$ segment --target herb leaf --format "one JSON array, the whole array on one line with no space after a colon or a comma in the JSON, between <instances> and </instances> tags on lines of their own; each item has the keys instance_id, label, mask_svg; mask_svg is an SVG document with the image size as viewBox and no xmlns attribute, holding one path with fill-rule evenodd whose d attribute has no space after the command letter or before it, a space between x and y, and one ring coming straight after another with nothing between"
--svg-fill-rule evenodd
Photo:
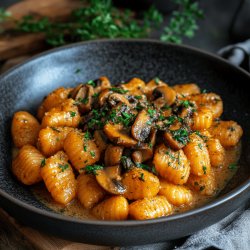
<instances>
[{"instance_id":1,"label":"herb leaf","mask_svg":"<svg viewBox=\"0 0 250 250\"><path fill-rule=\"evenodd\" d=\"M103 166L101 165L89 165L84 168L84 169L86 172L86 174L90 174L97 175L97 171L96 173L97 170L102 170L103 168Z\"/></svg>"}]
</instances>

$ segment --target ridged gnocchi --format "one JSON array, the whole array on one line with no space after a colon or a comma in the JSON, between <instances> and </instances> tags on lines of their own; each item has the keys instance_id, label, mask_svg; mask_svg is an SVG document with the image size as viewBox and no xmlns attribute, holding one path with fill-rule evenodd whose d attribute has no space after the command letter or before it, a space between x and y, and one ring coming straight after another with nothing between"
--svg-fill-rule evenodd
<instances>
[{"instance_id":1,"label":"ridged gnocchi","mask_svg":"<svg viewBox=\"0 0 250 250\"><path fill-rule=\"evenodd\" d=\"M160 188L159 195L161 195L165 196L170 203L176 206L180 206L186 204L188 205L192 203L193 196L191 190L186 187L182 185L176 185L169 182L163 179L161 179L160 182Z\"/></svg>"},{"instance_id":2,"label":"ridged gnocchi","mask_svg":"<svg viewBox=\"0 0 250 250\"><path fill-rule=\"evenodd\" d=\"M33 146L29 145L25 145L19 150L18 154L12 163L12 171L16 178L24 184L27 185L31 185L40 182L42 179L40 172L40 167L43 161L44 161L44 156Z\"/></svg>"},{"instance_id":3,"label":"ridged gnocchi","mask_svg":"<svg viewBox=\"0 0 250 250\"><path fill-rule=\"evenodd\" d=\"M141 199L147 197L152 197L156 196L159 191L160 187L160 185L158 177L151 173L145 170L138 168L133 168L133 169L127 172L123 177L122 182L126 189L126 191L124 194L125 197L130 200L134 200Z\"/></svg>"},{"instance_id":4,"label":"ridged gnocchi","mask_svg":"<svg viewBox=\"0 0 250 250\"><path fill-rule=\"evenodd\" d=\"M34 145L36 144L38 135L40 129L40 125L36 118L29 113L25 111L19 111L14 114L12 121L11 130L13 142L14 142L15 146L19 148L27 144Z\"/></svg>"},{"instance_id":5,"label":"ridged gnocchi","mask_svg":"<svg viewBox=\"0 0 250 250\"><path fill-rule=\"evenodd\" d=\"M97 218L103 220L126 220L128 216L129 210L129 206L128 202L125 197L119 196L114 196L112 197L107 199L103 201L97 205L92 209L92 214Z\"/></svg>"},{"instance_id":6,"label":"ridged gnocchi","mask_svg":"<svg viewBox=\"0 0 250 250\"><path fill-rule=\"evenodd\" d=\"M183 150L186 156L190 163L191 171L192 174L199 176L203 176L209 173L211 168L210 160L208 151L206 145L200 136L194 133L190 135L190 140L188 144L183 148Z\"/></svg>"},{"instance_id":7,"label":"ridged gnocchi","mask_svg":"<svg viewBox=\"0 0 250 250\"><path fill-rule=\"evenodd\" d=\"M129 206L129 215L132 219L141 220L151 219L158 218L164 216L170 215L171 214L173 210L171 205L166 198L167 197L161 196L155 196L157 197L146 198L132 202Z\"/></svg>"},{"instance_id":8,"label":"ridged gnocchi","mask_svg":"<svg viewBox=\"0 0 250 250\"><path fill-rule=\"evenodd\" d=\"M156 170L162 177L175 184L179 184L181 185L187 182L190 172L190 167L189 162L186 156L183 151L183 150L174 151L163 144L161 144L156 150L153 161Z\"/></svg>"},{"instance_id":9,"label":"ridged gnocchi","mask_svg":"<svg viewBox=\"0 0 250 250\"><path fill-rule=\"evenodd\" d=\"M95 178L93 175L85 174L83 173L79 175L77 179L77 195L79 200L84 207L88 209L92 208L95 205L104 199L106 192L100 187Z\"/></svg>"},{"instance_id":10,"label":"ridged gnocchi","mask_svg":"<svg viewBox=\"0 0 250 250\"><path fill-rule=\"evenodd\" d=\"M63 151L59 151L54 155L46 159L44 166L41 167L41 175L47 188L54 200L61 204L65 205L75 198L76 194L76 182L72 167L68 162L68 157Z\"/></svg>"}]
</instances>

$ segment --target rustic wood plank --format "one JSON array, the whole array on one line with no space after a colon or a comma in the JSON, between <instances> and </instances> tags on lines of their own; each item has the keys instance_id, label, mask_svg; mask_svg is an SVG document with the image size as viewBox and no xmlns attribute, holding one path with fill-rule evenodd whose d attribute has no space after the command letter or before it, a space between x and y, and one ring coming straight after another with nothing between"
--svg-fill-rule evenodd
<instances>
[{"instance_id":1,"label":"rustic wood plank","mask_svg":"<svg viewBox=\"0 0 250 250\"><path fill-rule=\"evenodd\" d=\"M24 250L26 245L27 247L28 245L31 250L33 245L34 249L49 250L81 250L79 249L88 250L109 250L112 248L111 247L91 245L82 243L73 242L65 240L55 237L47 235L36 230L25 226L20 224L13 218L9 215L2 209L0 207L0 222L5 223L11 231L16 230L21 234L29 241L32 246L31 246L30 246L26 243L23 248ZM11 248L9 249L20 249L19 246L16 248L10 244L9 244ZM8 235L6 238L7 242L8 240ZM1 240L0 238L0 242L1 244Z\"/></svg>"},{"instance_id":2,"label":"rustic wood plank","mask_svg":"<svg viewBox=\"0 0 250 250\"><path fill-rule=\"evenodd\" d=\"M22 56L11 59L6 61L0 69L0 73L3 73L12 67L28 59L31 55L24 55L26 56Z\"/></svg>"}]
</instances>

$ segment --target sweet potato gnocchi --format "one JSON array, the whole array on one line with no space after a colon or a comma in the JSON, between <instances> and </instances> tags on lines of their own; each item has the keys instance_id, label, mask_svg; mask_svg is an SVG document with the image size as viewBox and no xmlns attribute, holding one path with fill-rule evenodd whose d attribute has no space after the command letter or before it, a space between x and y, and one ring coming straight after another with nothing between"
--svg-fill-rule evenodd
<instances>
[{"instance_id":1,"label":"sweet potato gnocchi","mask_svg":"<svg viewBox=\"0 0 250 250\"><path fill-rule=\"evenodd\" d=\"M44 183L42 187L58 206L71 209L77 206L83 215L86 211L97 219L104 220L123 220L132 219L139 220L152 219L191 209L200 206L218 194L237 170L237 154L231 152L239 150L240 140L243 133L241 126L234 121L221 121L220 117L223 111L223 103L221 97L214 93L202 93L198 85L194 83L187 83L171 86L156 77L147 83L136 77L125 83L112 85L107 77L101 77L78 85L74 88L58 88L45 97L38 109L36 117L25 111L16 112L13 117L11 130L13 142L18 151L12 162L12 171L17 180L26 185L40 185Z\"/></svg>"}]
</instances>

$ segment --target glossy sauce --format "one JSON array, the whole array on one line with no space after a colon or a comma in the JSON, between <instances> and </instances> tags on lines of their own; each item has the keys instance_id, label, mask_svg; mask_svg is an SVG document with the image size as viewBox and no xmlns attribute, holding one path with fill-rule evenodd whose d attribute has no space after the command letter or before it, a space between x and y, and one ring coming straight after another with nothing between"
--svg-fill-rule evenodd
<instances>
[{"instance_id":1,"label":"glossy sauce","mask_svg":"<svg viewBox=\"0 0 250 250\"><path fill-rule=\"evenodd\" d=\"M214 168L217 186L217 191L215 196L210 196L202 195L197 192L193 192L193 200L192 204L178 207L174 207L174 214L179 213L195 208L199 207L209 202L215 198L225 187L235 174L238 169L229 169L229 165L237 163L240 157L241 148L241 144L236 145L238 146L226 150L226 153L224 165L220 167ZM55 202L52 198L49 193L46 189L45 185L41 183L31 187L32 192L38 200L46 206L58 213L68 216L75 217L81 219L86 219L95 220L95 218L91 215L90 211L84 208L77 199L76 199L66 206L61 205ZM13 156L17 155L16 154L16 150L13 150Z\"/></svg>"}]
</instances>

